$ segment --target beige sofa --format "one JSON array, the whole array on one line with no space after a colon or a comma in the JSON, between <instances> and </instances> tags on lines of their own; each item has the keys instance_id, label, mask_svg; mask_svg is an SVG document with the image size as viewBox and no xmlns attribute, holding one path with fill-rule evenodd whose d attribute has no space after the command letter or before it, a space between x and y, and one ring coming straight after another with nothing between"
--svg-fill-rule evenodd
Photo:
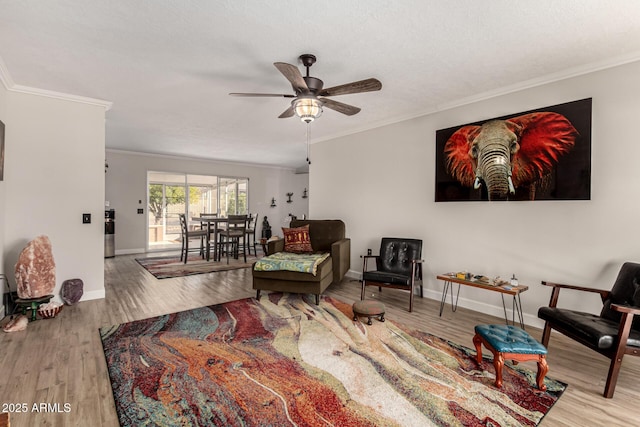
<instances>
[{"instance_id":1,"label":"beige sofa","mask_svg":"<svg viewBox=\"0 0 640 427\"><path fill-rule=\"evenodd\" d=\"M326 288L333 283L339 282L350 268L350 239L345 237L345 223L340 220L291 220L290 228L295 228L309 224L309 235L313 249L317 252L327 252L331 255L319 265L315 276L309 273L286 271L258 271L252 270L253 282L253 289L257 290L256 299L260 298L261 290L277 291L281 292L314 294L318 305L319 297ZM267 255L284 251L284 239L269 241L267 249Z\"/></svg>"}]
</instances>

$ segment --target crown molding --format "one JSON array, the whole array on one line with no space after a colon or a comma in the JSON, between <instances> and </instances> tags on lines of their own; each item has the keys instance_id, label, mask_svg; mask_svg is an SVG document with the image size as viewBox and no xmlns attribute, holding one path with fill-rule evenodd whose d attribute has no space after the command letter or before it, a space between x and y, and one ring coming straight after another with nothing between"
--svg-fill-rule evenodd
<instances>
[{"instance_id":1,"label":"crown molding","mask_svg":"<svg viewBox=\"0 0 640 427\"><path fill-rule=\"evenodd\" d=\"M15 84L9 73L9 72L1 57L0 58L0 81L7 91L41 96L63 100L81 103L103 107L107 111L111 109L113 104L112 102L86 97L68 94L42 89L34 88Z\"/></svg>"},{"instance_id":2,"label":"crown molding","mask_svg":"<svg viewBox=\"0 0 640 427\"><path fill-rule=\"evenodd\" d=\"M11 90L10 89L13 85L14 87L14 83L10 76L10 75L1 57L0 58L0 81L7 90Z\"/></svg>"},{"instance_id":3,"label":"crown molding","mask_svg":"<svg viewBox=\"0 0 640 427\"><path fill-rule=\"evenodd\" d=\"M158 153L144 152L126 150L113 148L106 148L104 152L126 155L149 157L176 160L183 160L201 162L212 164L230 165L261 168L282 170L296 172L296 168L292 167L276 165L256 163L251 163L217 159L211 158L194 157L185 155L162 154Z\"/></svg>"},{"instance_id":4,"label":"crown molding","mask_svg":"<svg viewBox=\"0 0 640 427\"><path fill-rule=\"evenodd\" d=\"M640 52L634 52L619 56L550 74L472 96L460 99L418 111L412 114L394 117L342 133L338 133L311 140L312 144L336 139L382 127L430 115L479 102L533 88L597 72L640 61Z\"/></svg>"},{"instance_id":5,"label":"crown molding","mask_svg":"<svg viewBox=\"0 0 640 427\"><path fill-rule=\"evenodd\" d=\"M98 99L80 96L63 93L19 85L13 85L9 90L14 92L28 94L36 95L63 100L93 105L105 108L105 111L111 110L113 103L111 102Z\"/></svg>"}]
</instances>

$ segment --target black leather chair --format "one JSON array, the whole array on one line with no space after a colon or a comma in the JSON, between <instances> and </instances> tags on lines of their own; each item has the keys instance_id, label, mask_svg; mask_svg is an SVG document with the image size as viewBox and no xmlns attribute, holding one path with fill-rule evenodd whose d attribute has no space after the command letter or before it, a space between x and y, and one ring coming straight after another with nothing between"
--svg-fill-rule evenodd
<instances>
[{"instance_id":1,"label":"black leather chair","mask_svg":"<svg viewBox=\"0 0 640 427\"><path fill-rule=\"evenodd\" d=\"M611 291L545 282L541 284L553 287L549 306L540 308L538 312L538 317L546 321L542 338L542 344L548 348L551 329L555 329L570 338L611 359L609 370L604 392L604 397L609 398L613 397L614 392L623 357L626 354L640 356L640 264L625 262L621 268L617 278ZM560 289L568 289L587 292L599 293L603 303L603 307L599 315L559 308L557 306Z\"/></svg>"},{"instance_id":2,"label":"black leather chair","mask_svg":"<svg viewBox=\"0 0 640 427\"><path fill-rule=\"evenodd\" d=\"M377 286L381 292L381 287L405 290L410 292L409 312L412 312L414 290L414 286L420 286L420 297L423 297L422 276L422 262L421 256L422 246L422 240L401 238L392 238L386 237L381 240L380 254L376 256L372 255L363 256L363 267L361 300L365 300L365 291L367 286ZM368 271L368 260L374 258L376 261L376 270Z\"/></svg>"}]
</instances>

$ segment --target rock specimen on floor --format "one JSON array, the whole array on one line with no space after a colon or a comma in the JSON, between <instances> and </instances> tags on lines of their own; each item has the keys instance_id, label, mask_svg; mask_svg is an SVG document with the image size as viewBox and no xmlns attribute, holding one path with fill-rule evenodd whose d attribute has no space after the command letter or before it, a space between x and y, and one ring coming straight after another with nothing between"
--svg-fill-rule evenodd
<instances>
[{"instance_id":1,"label":"rock specimen on floor","mask_svg":"<svg viewBox=\"0 0 640 427\"><path fill-rule=\"evenodd\" d=\"M83 280L75 278L77 279L73 279L65 280L62 285L61 292L61 298L65 304L69 305L73 305L77 303L81 298L83 294Z\"/></svg>"},{"instance_id":2,"label":"rock specimen on floor","mask_svg":"<svg viewBox=\"0 0 640 427\"><path fill-rule=\"evenodd\" d=\"M19 315L8 322L3 328L4 332L15 332L25 330L29 322L28 317L24 315Z\"/></svg>"},{"instance_id":3,"label":"rock specimen on floor","mask_svg":"<svg viewBox=\"0 0 640 427\"><path fill-rule=\"evenodd\" d=\"M59 302L52 301L46 304L42 304L38 307L37 312L40 317L44 319L50 319L56 317L63 307L63 303Z\"/></svg>"},{"instance_id":4,"label":"rock specimen on floor","mask_svg":"<svg viewBox=\"0 0 640 427\"><path fill-rule=\"evenodd\" d=\"M37 237L26 245L20 254L17 262L15 266L15 272L18 298L26 299L37 298L52 294L56 284L55 277L55 263L53 257L50 239L46 236L42 235Z\"/></svg>"}]
</instances>

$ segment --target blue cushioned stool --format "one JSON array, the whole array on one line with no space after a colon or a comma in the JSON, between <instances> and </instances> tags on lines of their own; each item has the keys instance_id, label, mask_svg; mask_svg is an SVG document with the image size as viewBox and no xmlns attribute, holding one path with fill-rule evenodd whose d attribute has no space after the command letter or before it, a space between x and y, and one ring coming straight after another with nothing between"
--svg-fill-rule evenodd
<instances>
[{"instance_id":1,"label":"blue cushioned stool","mask_svg":"<svg viewBox=\"0 0 640 427\"><path fill-rule=\"evenodd\" d=\"M475 328L475 335L473 340L477 353L477 363L480 364L482 360L482 344L493 353L494 357L493 363L496 371L496 379L495 384L499 389L502 385L502 370L505 359L510 359L514 361L537 361L538 370L536 377L537 386L541 390L547 390L543 380L548 371L548 366L546 360L547 349L541 344L530 336L526 331L517 327L509 325L477 325Z\"/></svg>"}]
</instances>

